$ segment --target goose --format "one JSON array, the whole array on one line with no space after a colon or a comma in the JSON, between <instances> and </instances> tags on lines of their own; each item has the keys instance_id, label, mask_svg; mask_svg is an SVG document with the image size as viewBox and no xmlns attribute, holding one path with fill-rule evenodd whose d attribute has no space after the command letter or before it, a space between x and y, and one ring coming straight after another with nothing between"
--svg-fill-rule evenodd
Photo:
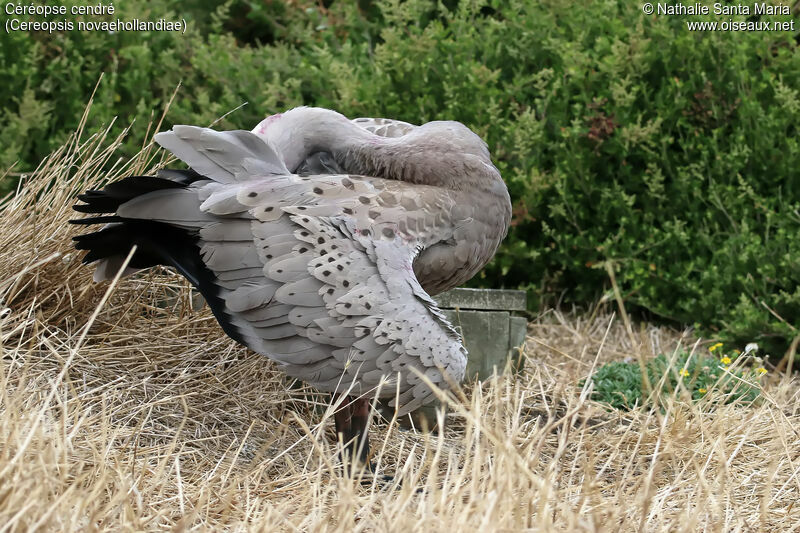
<instances>
[{"instance_id":1,"label":"goose","mask_svg":"<svg viewBox=\"0 0 800 533\"><path fill-rule=\"evenodd\" d=\"M182 124L155 135L155 141L189 166L188 170L160 170L156 176L131 176L79 195L75 210L92 216L70 222L83 225L104 224L99 230L74 237L76 249L87 251L82 263L95 265L94 282L115 278L135 244L136 248L122 276L157 265L168 265L187 278L204 297L223 331L237 342L277 363L289 375L333 395L341 407L334 413L335 429L350 456L365 463L369 457L368 422L372 398L387 399L400 417L435 399L430 383L444 390L463 379L468 357L459 334L440 311L432 296L470 280L493 256L508 230L511 213L510 196L483 140L466 126L456 121L434 121L418 126L397 120L365 118L349 119L334 110L301 106L266 118L252 130L220 131Z\"/></svg>"}]
</instances>

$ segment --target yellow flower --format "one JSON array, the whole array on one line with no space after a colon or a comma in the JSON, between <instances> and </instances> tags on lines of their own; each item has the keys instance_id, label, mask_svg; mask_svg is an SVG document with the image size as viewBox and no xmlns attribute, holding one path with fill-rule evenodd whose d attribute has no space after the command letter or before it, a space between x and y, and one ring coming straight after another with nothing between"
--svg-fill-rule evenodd
<instances>
[{"instance_id":1,"label":"yellow flower","mask_svg":"<svg viewBox=\"0 0 800 533\"><path fill-rule=\"evenodd\" d=\"M686 377L690 375L689 371L687 369L683 368L682 368L679 373L681 376Z\"/></svg>"},{"instance_id":2,"label":"yellow flower","mask_svg":"<svg viewBox=\"0 0 800 533\"><path fill-rule=\"evenodd\" d=\"M760 367L756 369L756 372L761 375L765 374L768 372L765 368L761 367Z\"/></svg>"},{"instance_id":3,"label":"yellow flower","mask_svg":"<svg viewBox=\"0 0 800 533\"><path fill-rule=\"evenodd\" d=\"M736 349L733 350L733 351L736 355L740 355L741 354L740 350Z\"/></svg>"},{"instance_id":4,"label":"yellow flower","mask_svg":"<svg viewBox=\"0 0 800 533\"><path fill-rule=\"evenodd\" d=\"M723 346L723 344L721 343L717 343L709 347L709 351L713 352Z\"/></svg>"},{"instance_id":5,"label":"yellow flower","mask_svg":"<svg viewBox=\"0 0 800 533\"><path fill-rule=\"evenodd\" d=\"M704 394L708 391L704 388L699 388L698 391L699 393Z\"/></svg>"},{"instance_id":6,"label":"yellow flower","mask_svg":"<svg viewBox=\"0 0 800 533\"><path fill-rule=\"evenodd\" d=\"M729 365L731 364L731 360L729 357L725 356L723 356L720 361L721 361L721 363L725 365Z\"/></svg>"}]
</instances>

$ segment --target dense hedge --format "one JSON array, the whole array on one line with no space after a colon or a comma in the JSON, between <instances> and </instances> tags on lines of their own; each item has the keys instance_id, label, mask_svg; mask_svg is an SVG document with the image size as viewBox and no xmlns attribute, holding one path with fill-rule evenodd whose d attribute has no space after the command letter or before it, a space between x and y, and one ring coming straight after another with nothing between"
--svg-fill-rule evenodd
<instances>
[{"instance_id":1,"label":"dense hedge","mask_svg":"<svg viewBox=\"0 0 800 533\"><path fill-rule=\"evenodd\" d=\"M800 58L796 32L688 32L685 17L643 16L639 3L620 1L478 1L334 2L326 8L314 1L232 2L158 0L117 2L115 18L186 18L191 26L186 34L73 32L48 35L13 33L0 40L1 101L6 105L0 118L0 165L20 161L15 170L29 170L74 128L100 71L106 74L95 99L90 123L96 127L119 115L119 126L137 120L127 149L133 153L141 143L150 115L159 113L179 82L183 84L166 122L207 124L246 101L250 104L226 117L218 127L251 127L264 116L302 103L334 108L350 116L387 116L415 122L446 118L463 121L485 137L511 191L515 206L512 232L498 256L474 283L528 288L534 306L558 301L586 303L596 299L608 282L603 262L612 260L627 303L674 321L699 324L720 338L738 343L756 341L782 352L800 328L800 166Z\"/></svg>"}]
</instances>

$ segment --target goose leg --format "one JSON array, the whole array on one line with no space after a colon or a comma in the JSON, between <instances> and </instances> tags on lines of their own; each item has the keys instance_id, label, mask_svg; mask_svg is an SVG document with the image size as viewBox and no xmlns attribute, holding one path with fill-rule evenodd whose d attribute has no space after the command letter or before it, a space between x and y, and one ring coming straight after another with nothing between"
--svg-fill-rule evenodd
<instances>
[{"instance_id":1,"label":"goose leg","mask_svg":"<svg viewBox=\"0 0 800 533\"><path fill-rule=\"evenodd\" d=\"M347 463L349 454L348 452L352 438L352 405L348 397L344 397L340 406L334 413L335 428L337 441L341 442L344 446L341 452L341 461L343 465ZM337 395L333 395L333 402L335 403L337 399Z\"/></svg>"},{"instance_id":2,"label":"goose leg","mask_svg":"<svg viewBox=\"0 0 800 533\"><path fill-rule=\"evenodd\" d=\"M394 476L388 475L378 475L376 464L369 461L370 451L368 428L370 417L370 400L366 398L355 398L351 404L352 408L352 416L351 418L352 430L351 453L353 457L357 457L360 464L364 466L367 470L378 478L379 485L386 484L394 480ZM371 482L367 480L361 482L368 484Z\"/></svg>"},{"instance_id":3,"label":"goose leg","mask_svg":"<svg viewBox=\"0 0 800 533\"><path fill-rule=\"evenodd\" d=\"M369 399L348 397L349 396L344 398L339 408L334 414L335 427L337 436L344 445L341 458L343 465L354 458L363 465L371 469L368 462L369 454L368 426L369 418ZM338 399L334 395L334 401Z\"/></svg>"},{"instance_id":4,"label":"goose leg","mask_svg":"<svg viewBox=\"0 0 800 533\"><path fill-rule=\"evenodd\" d=\"M368 426L370 414L370 400L363 398L344 397L339 408L334 414L335 426L337 437L344 445L340 453L340 460L345 469L351 460L365 468L371 473L376 474L376 466L369 462L369 443ZM388 475L383 475L378 477L381 483L387 483L393 481L395 477ZM368 480L362 480L362 483L367 484L372 483ZM336 402L338 398L334 395L332 400Z\"/></svg>"},{"instance_id":5,"label":"goose leg","mask_svg":"<svg viewBox=\"0 0 800 533\"><path fill-rule=\"evenodd\" d=\"M351 419L352 429L352 455L358 458L361 464L367 466L370 470L374 471L369 462L369 446L368 427L370 407L368 398L357 398L351 403L352 409L352 415Z\"/></svg>"}]
</instances>

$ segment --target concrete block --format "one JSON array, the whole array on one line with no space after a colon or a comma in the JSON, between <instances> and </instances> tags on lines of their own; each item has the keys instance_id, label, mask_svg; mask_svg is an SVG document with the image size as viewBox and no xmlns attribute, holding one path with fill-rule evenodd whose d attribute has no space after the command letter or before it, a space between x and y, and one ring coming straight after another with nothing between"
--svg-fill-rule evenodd
<instances>
[{"instance_id":1,"label":"concrete block","mask_svg":"<svg viewBox=\"0 0 800 533\"><path fill-rule=\"evenodd\" d=\"M445 315L462 334L463 342L468 353L468 362L465 380L479 379L483 380L489 378L495 369L497 373L502 373L508 359L510 346L509 341L510 315L508 311L479 311L445 310Z\"/></svg>"},{"instance_id":2,"label":"concrete block","mask_svg":"<svg viewBox=\"0 0 800 533\"><path fill-rule=\"evenodd\" d=\"M437 295L434 298L441 308L455 309L480 310L526 311L526 291L516 290L457 288Z\"/></svg>"}]
</instances>

